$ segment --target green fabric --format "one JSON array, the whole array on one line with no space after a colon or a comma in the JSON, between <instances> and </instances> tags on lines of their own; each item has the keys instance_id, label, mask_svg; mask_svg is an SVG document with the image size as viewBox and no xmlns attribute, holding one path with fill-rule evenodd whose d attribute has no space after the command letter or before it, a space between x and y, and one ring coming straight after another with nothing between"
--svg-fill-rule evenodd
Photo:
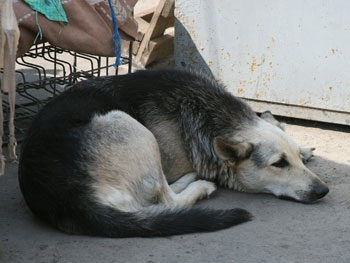
<instances>
[{"instance_id":1,"label":"green fabric","mask_svg":"<svg viewBox=\"0 0 350 263\"><path fill-rule=\"evenodd\" d=\"M24 0L32 9L46 16L49 20L62 22L66 25L68 24L68 20L66 16L66 14L63 8L60 0Z\"/></svg>"}]
</instances>

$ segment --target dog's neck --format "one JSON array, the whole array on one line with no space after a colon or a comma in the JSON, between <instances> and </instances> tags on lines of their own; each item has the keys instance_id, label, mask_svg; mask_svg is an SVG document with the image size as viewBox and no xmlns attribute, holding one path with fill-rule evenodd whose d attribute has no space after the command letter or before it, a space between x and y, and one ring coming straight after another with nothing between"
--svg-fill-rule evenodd
<instances>
[{"instance_id":1,"label":"dog's neck","mask_svg":"<svg viewBox=\"0 0 350 263\"><path fill-rule=\"evenodd\" d=\"M203 161L195 162L201 164L197 167L195 167L200 178L212 181L216 181L221 186L234 190L245 192L246 188L242 185L238 179L238 175L235 169L225 166L227 165L216 157L210 161Z\"/></svg>"},{"instance_id":2,"label":"dog's neck","mask_svg":"<svg viewBox=\"0 0 350 263\"><path fill-rule=\"evenodd\" d=\"M221 186L234 190L243 192L247 191L246 187L238 180L238 175L236 171L232 168L226 167L226 173L224 173L220 175L218 175L217 180L217 181Z\"/></svg>"},{"instance_id":3,"label":"dog's neck","mask_svg":"<svg viewBox=\"0 0 350 263\"><path fill-rule=\"evenodd\" d=\"M219 184L221 186L234 190L242 192L246 192L246 188L242 185L238 179L238 175L236 170L235 172L235 169L228 167L225 165L226 167L224 168L222 173L218 174L217 175L216 180Z\"/></svg>"}]
</instances>

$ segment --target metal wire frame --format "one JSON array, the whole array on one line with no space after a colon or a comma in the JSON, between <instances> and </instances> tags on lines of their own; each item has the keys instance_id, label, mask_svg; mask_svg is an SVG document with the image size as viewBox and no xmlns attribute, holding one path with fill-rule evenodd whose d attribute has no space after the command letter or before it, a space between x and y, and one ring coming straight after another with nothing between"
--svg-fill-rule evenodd
<instances>
[{"instance_id":1,"label":"metal wire frame","mask_svg":"<svg viewBox=\"0 0 350 263\"><path fill-rule=\"evenodd\" d=\"M42 43L34 46L25 54L16 60L16 112L15 116L16 136L19 142L22 138L26 129L34 116L49 100L77 82L88 78L110 75L118 75L118 67L114 68L114 59L106 57L102 57L66 50L52 46L46 43ZM8 142L7 135L7 125L9 113L9 107L7 94L3 92L4 132L5 130L4 143ZM132 43L130 41L128 57L121 57L122 65L128 64L128 74L132 71ZM2 73L0 69L0 80L1 82Z\"/></svg>"}]
</instances>

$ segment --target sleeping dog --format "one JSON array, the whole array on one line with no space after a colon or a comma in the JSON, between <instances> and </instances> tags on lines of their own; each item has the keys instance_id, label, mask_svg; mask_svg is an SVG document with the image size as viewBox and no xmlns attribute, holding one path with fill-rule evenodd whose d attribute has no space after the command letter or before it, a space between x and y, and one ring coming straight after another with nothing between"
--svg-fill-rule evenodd
<instances>
[{"instance_id":1,"label":"sleeping dog","mask_svg":"<svg viewBox=\"0 0 350 263\"><path fill-rule=\"evenodd\" d=\"M22 145L19 169L19 179L21 190L28 205L35 214L66 233L116 237L145 236L164 236L203 231L213 231L229 227L250 220L251 214L243 209L215 210L191 207L197 200L211 195L216 188L214 183L236 190L254 193L271 193L282 198L287 198L306 203L314 202L328 194L328 187L302 163L312 155L312 149L302 149L282 130L280 125L268 112L258 117L246 103L232 95L217 80L193 72L173 70L153 71L140 71L127 75L97 78L81 82L61 94L48 103L35 118Z\"/></svg>"}]
</instances>

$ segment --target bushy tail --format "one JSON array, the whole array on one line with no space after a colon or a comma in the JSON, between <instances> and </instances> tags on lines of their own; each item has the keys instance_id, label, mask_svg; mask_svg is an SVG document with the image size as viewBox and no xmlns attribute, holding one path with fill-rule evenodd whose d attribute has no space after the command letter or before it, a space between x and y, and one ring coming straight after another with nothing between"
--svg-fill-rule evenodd
<instances>
[{"instance_id":1,"label":"bushy tail","mask_svg":"<svg viewBox=\"0 0 350 263\"><path fill-rule=\"evenodd\" d=\"M94 208L93 213L71 220L69 219L56 221L55 225L62 230L69 233L109 237L143 237L166 236L176 235L197 232L208 232L223 229L251 220L251 214L245 210L241 209L221 210L217 210L198 208L193 207L187 208L165 209L151 209L136 213L129 213L121 212L110 207L104 207L100 206Z\"/></svg>"}]
</instances>

